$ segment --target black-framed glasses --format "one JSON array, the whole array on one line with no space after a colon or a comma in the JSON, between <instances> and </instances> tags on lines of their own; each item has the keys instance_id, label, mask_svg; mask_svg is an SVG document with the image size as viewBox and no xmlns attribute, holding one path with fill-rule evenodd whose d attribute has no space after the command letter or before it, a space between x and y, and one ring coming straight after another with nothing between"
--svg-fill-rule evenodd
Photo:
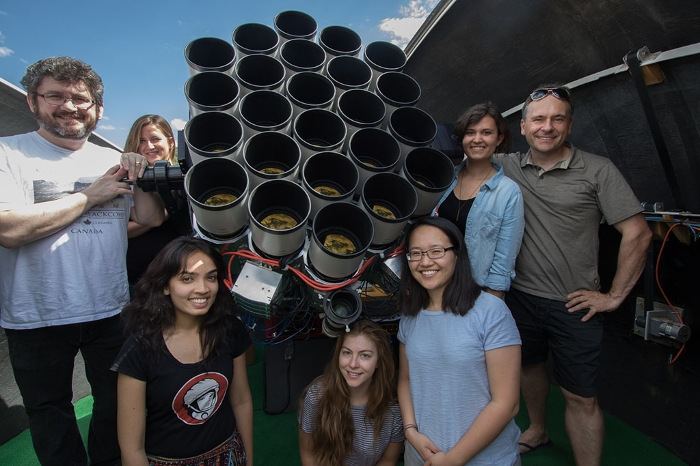
<instances>
[{"instance_id":1,"label":"black-framed glasses","mask_svg":"<svg viewBox=\"0 0 700 466\"><path fill-rule=\"evenodd\" d=\"M91 108L96 102L81 96L75 96L67 97L61 94L49 93L41 94L37 93L36 95L43 98L46 103L53 106L62 106L65 102L70 100L73 106L79 109L85 110Z\"/></svg>"},{"instance_id":2,"label":"black-framed glasses","mask_svg":"<svg viewBox=\"0 0 700 466\"><path fill-rule=\"evenodd\" d=\"M562 100L569 101L570 99L570 91L565 88L561 87L559 88L540 88L535 90L530 94L530 98L534 101L540 100L544 98L550 94L557 98Z\"/></svg>"},{"instance_id":3,"label":"black-framed glasses","mask_svg":"<svg viewBox=\"0 0 700 466\"><path fill-rule=\"evenodd\" d=\"M407 252L406 255L408 261L420 261L425 254L428 258L433 260L438 259L444 257L447 251L457 249L454 247L435 247L425 251L421 251L417 250Z\"/></svg>"}]
</instances>

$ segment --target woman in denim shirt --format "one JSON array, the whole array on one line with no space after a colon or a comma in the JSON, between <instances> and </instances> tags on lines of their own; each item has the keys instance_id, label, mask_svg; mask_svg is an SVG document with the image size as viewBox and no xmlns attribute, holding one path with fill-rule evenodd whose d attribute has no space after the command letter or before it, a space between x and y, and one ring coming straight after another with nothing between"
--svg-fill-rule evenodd
<instances>
[{"instance_id":1,"label":"woman in denim shirt","mask_svg":"<svg viewBox=\"0 0 700 466\"><path fill-rule=\"evenodd\" d=\"M460 141L466 157L456 169L455 179L434 210L432 215L446 218L455 224L464 235L473 274L476 282L488 292L502 298L515 275L515 261L520 248L524 227L522 194L516 183L505 176L502 166L490 162L494 152L508 152L511 144L510 132L507 123L498 110L490 103L472 106L460 116L455 125L455 135Z\"/></svg>"}]
</instances>

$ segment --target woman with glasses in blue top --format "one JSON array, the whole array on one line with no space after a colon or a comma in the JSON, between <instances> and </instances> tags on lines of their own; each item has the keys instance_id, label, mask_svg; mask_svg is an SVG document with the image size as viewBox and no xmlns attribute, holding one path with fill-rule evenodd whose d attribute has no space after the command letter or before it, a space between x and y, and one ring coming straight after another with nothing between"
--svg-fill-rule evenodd
<instances>
[{"instance_id":1,"label":"woman with glasses in blue top","mask_svg":"<svg viewBox=\"0 0 700 466\"><path fill-rule=\"evenodd\" d=\"M455 125L454 133L464 151L465 158L456 168L454 181L434 210L432 215L446 218L457 226L463 235L468 252L474 278L479 286L483 287L490 293L502 298L515 275L515 260L519 251L524 229L523 199L518 185L505 176L502 166L491 162L491 156L497 152L508 152L512 143L507 122L491 102L472 106L461 115Z\"/></svg>"},{"instance_id":2,"label":"woman with glasses in blue top","mask_svg":"<svg viewBox=\"0 0 700 466\"><path fill-rule=\"evenodd\" d=\"M503 300L481 290L471 275L468 253L460 232L452 222L444 218L424 217L415 221L407 231L399 300L402 316L399 326L399 370L398 395L406 439L405 466L430 465L520 465L518 440L520 432L513 419L519 408L520 338L515 322Z\"/></svg>"}]
</instances>

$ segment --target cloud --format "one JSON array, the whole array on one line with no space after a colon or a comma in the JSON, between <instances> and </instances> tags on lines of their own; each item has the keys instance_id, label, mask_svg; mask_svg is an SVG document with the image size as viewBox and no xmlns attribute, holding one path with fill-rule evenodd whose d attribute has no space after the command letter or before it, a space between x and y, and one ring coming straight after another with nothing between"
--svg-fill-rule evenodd
<instances>
[{"instance_id":1,"label":"cloud","mask_svg":"<svg viewBox=\"0 0 700 466\"><path fill-rule=\"evenodd\" d=\"M99 128L100 131L111 131L118 130L116 129L118 128L113 125L100 125Z\"/></svg>"},{"instance_id":2,"label":"cloud","mask_svg":"<svg viewBox=\"0 0 700 466\"><path fill-rule=\"evenodd\" d=\"M382 31L387 32L391 35L391 42L403 48L407 45L410 40L415 34L433 9L438 4L438 0L410 0L408 5L401 7L399 11L399 17L391 18L386 18L380 21L379 27Z\"/></svg>"},{"instance_id":3,"label":"cloud","mask_svg":"<svg viewBox=\"0 0 700 466\"><path fill-rule=\"evenodd\" d=\"M9 48L4 46L0 46L0 58L4 58L9 56L13 54L14 52L13 50ZM5 36L0 31L0 44L3 44L5 41ZM5 15L7 14L1 11L0 10L0 15Z\"/></svg>"},{"instance_id":4,"label":"cloud","mask_svg":"<svg viewBox=\"0 0 700 466\"><path fill-rule=\"evenodd\" d=\"M170 121L171 128L172 126L173 131L176 131L183 130L187 122L185 120L178 118L176 118Z\"/></svg>"}]
</instances>

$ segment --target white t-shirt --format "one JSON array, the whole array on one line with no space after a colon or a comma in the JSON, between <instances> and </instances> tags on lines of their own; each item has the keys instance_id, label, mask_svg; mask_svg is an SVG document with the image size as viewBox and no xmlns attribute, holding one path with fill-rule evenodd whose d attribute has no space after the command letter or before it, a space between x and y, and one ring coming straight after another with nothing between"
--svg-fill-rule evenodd
<instances>
[{"instance_id":1,"label":"white t-shirt","mask_svg":"<svg viewBox=\"0 0 700 466\"><path fill-rule=\"evenodd\" d=\"M10 329L27 329L92 321L109 317L119 313L128 300L128 288L125 263L127 244L127 226L132 200L130 196L120 196L103 205L95 207L78 218L69 226L45 238L11 249L0 247L0 326ZM0 139L0 210L59 199L83 190L109 169L119 163L119 152L87 142L81 150L73 151L56 146L33 132Z\"/></svg>"}]
</instances>

